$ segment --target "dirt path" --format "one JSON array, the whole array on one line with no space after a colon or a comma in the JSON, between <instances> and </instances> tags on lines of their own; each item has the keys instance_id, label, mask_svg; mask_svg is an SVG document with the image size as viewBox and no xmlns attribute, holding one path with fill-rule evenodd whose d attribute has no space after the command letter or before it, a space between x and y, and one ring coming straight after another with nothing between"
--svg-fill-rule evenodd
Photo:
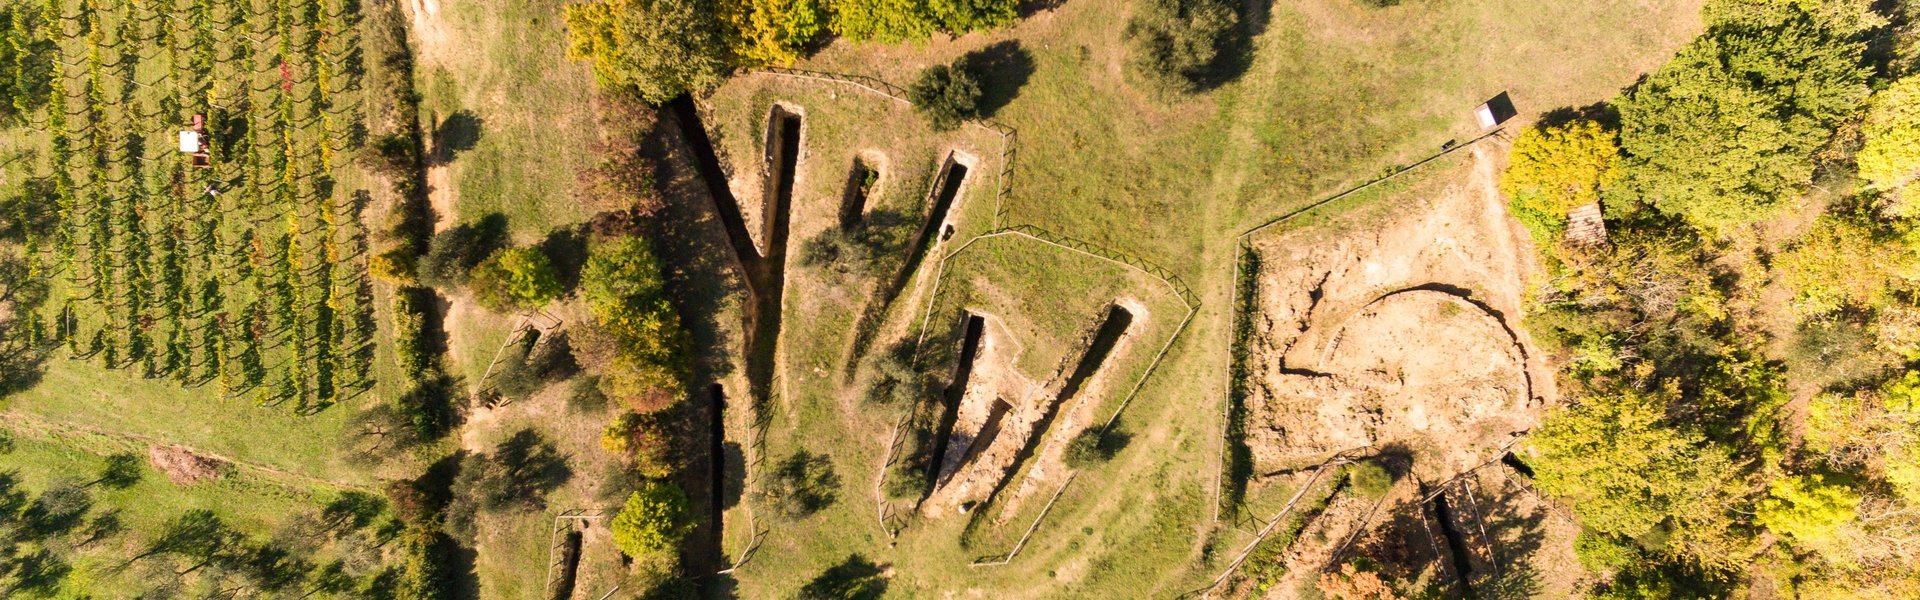
<instances>
[{"instance_id":1,"label":"dirt path","mask_svg":"<svg viewBox=\"0 0 1920 600\"><path fill-rule=\"evenodd\" d=\"M0 411L0 427L42 438L76 438L85 436L104 437L142 448L162 446L183 448L195 455L214 459L231 465L269 483L291 489L302 489L316 487L328 487L368 492L377 492L373 486L329 480L295 472L269 465L235 458L195 448L179 442L146 435L122 432L46 420L38 415L17 411ZM94 446L82 444L90 451L100 450Z\"/></svg>"}]
</instances>

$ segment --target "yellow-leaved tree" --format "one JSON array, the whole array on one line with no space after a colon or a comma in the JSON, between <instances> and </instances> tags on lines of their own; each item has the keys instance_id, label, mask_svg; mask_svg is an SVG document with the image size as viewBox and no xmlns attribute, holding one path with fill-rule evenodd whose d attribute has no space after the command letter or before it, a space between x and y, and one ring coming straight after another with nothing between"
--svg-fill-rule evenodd
<instances>
[{"instance_id":1,"label":"yellow-leaved tree","mask_svg":"<svg viewBox=\"0 0 1920 600\"><path fill-rule=\"evenodd\" d=\"M1893 213L1905 217L1920 217L1920 193L1910 185L1920 174L1920 76L1910 76L1900 80L1874 96L1863 127L1865 142L1856 157L1860 176L1875 188L1894 192Z\"/></svg>"},{"instance_id":2,"label":"yellow-leaved tree","mask_svg":"<svg viewBox=\"0 0 1920 600\"><path fill-rule=\"evenodd\" d=\"M1621 157L1616 133L1595 121L1581 119L1557 126L1528 128L1515 139L1509 164L1500 181L1500 190L1509 200L1511 213L1524 224L1542 246L1551 246L1563 234L1567 225L1567 214L1571 209L1598 201L1604 189L1619 179L1621 172Z\"/></svg>"}]
</instances>

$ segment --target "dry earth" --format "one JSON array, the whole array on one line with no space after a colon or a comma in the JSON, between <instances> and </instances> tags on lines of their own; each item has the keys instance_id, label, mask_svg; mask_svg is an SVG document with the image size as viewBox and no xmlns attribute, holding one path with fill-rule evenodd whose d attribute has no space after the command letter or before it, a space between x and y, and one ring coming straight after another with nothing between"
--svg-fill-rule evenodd
<instances>
[{"instance_id":1,"label":"dry earth","mask_svg":"<svg viewBox=\"0 0 1920 600\"><path fill-rule=\"evenodd\" d=\"M1439 182L1393 197L1394 205L1340 215L1332 225L1253 238L1253 246L1262 258L1249 356L1248 438L1258 474L1315 464L1346 449L1402 447L1419 455L1413 473L1428 481L1442 480L1483 462L1514 433L1530 429L1551 390L1545 367L1532 357L1517 323L1526 279L1532 271L1524 235L1504 211L1504 204L1494 187L1496 148L1475 146L1467 167L1426 175Z\"/></svg>"}]
</instances>

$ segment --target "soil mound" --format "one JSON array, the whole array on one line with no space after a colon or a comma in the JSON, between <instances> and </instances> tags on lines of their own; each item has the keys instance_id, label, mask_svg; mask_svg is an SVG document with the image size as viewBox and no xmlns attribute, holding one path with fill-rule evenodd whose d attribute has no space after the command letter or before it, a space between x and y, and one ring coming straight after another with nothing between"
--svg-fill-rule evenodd
<instances>
[{"instance_id":1,"label":"soil mound","mask_svg":"<svg viewBox=\"0 0 1920 600\"><path fill-rule=\"evenodd\" d=\"M156 446L149 447L148 457L150 464L176 485L188 485L222 477L230 470L230 464L224 460L199 454L184 446Z\"/></svg>"}]
</instances>

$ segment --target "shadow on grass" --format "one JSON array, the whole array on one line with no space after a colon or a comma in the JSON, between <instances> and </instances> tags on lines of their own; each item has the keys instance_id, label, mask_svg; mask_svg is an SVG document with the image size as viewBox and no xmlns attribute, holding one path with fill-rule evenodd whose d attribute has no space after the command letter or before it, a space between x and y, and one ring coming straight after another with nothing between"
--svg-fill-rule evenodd
<instances>
[{"instance_id":1,"label":"shadow on grass","mask_svg":"<svg viewBox=\"0 0 1920 600\"><path fill-rule=\"evenodd\" d=\"M990 118L1016 98L1035 70L1035 62L1030 52L1023 48L1017 40L1008 40L995 43L968 54L962 58L963 68L982 81L983 87L977 110L979 118Z\"/></svg>"},{"instance_id":2,"label":"shadow on grass","mask_svg":"<svg viewBox=\"0 0 1920 600\"><path fill-rule=\"evenodd\" d=\"M449 115L436 124L432 136L432 151L428 158L430 165L447 165L460 154L475 147L482 136L484 127L484 120L473 112L466 110L459 110Z\"/></svg>"}]
</instances>

